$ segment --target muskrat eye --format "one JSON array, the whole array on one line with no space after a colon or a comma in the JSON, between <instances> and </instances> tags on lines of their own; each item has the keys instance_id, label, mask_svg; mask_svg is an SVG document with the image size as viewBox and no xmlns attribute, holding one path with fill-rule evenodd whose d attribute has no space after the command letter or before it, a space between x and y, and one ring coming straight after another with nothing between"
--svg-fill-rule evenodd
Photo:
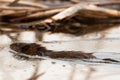
<instances>
[{"instance_id":1,"label":"muskrat eye","mask_svg":"<svg viewBox=\"0 0 120 80\"><path fill-rule=\"evenodd\" d=\"M45 52L39 51L38 55L41 56L46 56Z\"/></svg>"}]
</instances>

